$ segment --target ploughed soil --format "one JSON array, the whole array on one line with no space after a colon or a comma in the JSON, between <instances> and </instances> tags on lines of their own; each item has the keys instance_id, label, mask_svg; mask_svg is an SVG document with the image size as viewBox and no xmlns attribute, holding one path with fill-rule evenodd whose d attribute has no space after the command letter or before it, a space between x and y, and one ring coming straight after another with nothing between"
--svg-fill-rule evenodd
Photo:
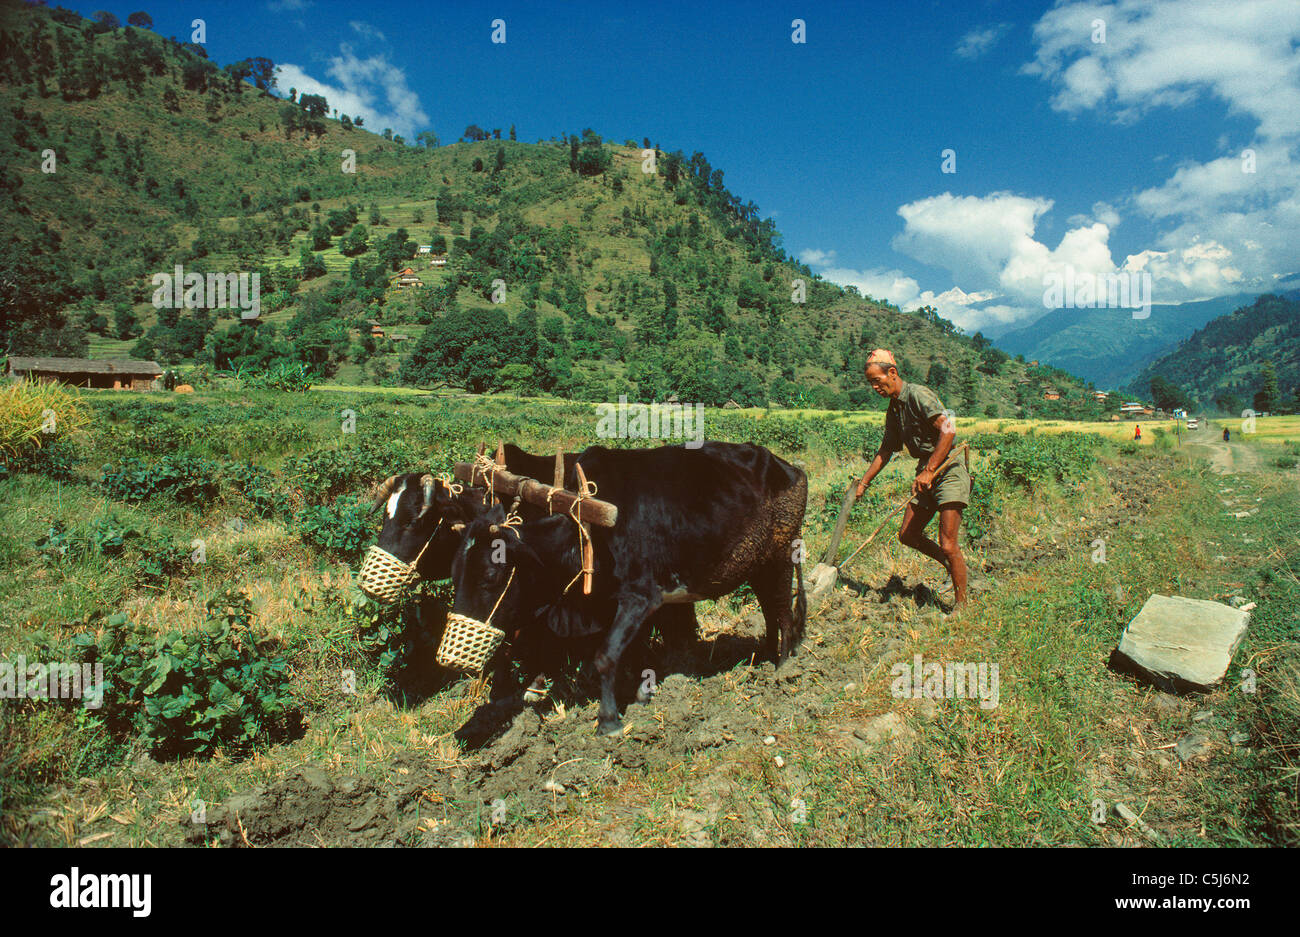
<instances>
[{"instance_id":1,"label":"ploughed soil","mask_svg":"<svg viewBox=\"0 0 1300 937\"><path fill-rule=\"evenodd\" d=\"M691 648L671 650L651 645L640 662L660 676L649 702L625 702L623 736L611 738L596 735L596 682L589 678L560 678L549 699L528 708L516 700L481 706L462 730L461 757L451 764L435 764L424 751L400 753L364 778L306 766L271 784L234 795L224 804L208 808L206 827L185 822L188 841L236 846L293 845L472 846L490 827L501 832L561 820L572 803L640 774L650 776L690 760L694 753L763 750L765 738L790 733L833 711L847 684L861 683L872 668L902 651L909 629L922 632L936 624L951 604L952 594L939 565L927 562L924 581L891 575L881 581L858 581L847 568L827 599L809 612L803 646L779 670L763 658L763 620L756 611L738 629L709 634L709 619L700 616L705 633ZM1022 548L1002 542L995 530L984 546L984 566L971 569L971 594L1000 587L998 580L1067 553L1066 539L1046 530L1035 545ZM1107 473L1117 496L1106 517L1090 518L1087 537L1108 535L1147 510L1145 471L1139 465L1119 465ZM684 841L710 842L703 829L714 821L731 782L717 774L697 785L685 814ZM755 824L753 833L730 834L737 845L764 845L767 837ZM611 844L632 844L630 815L611 838ZM856 744L851 730L830 741L846 747ZM628 674L628 695L635 692L637 671ZM1074 528L1069 539L1077 553L1080 532Z\"/></svg>"}]
</instances>

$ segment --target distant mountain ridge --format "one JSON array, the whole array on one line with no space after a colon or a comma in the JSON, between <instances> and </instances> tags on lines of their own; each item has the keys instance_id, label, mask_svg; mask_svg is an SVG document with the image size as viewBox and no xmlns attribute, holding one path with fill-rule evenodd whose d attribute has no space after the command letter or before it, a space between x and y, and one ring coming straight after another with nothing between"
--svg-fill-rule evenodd
<instances>
[{"instance_id":1,"label":"distant mountain ridge","mask_svg":"<svg viewBox=\"0 0 1300 937\"><path fill-rule=\"evenodd\" d=\"M1149 365L1175 349L1179 343L1214 319L1252 302L1258 294L1245 293L1177 305L1152 305L1149 318L1133 319L1133 310L1121 308L1069 308L1052 310L1028 326L1006 333L995 339L996 345L1011 354L1021 354L1027 359L1045 362L1080 376L1103 388L1119 388L1128 384Z\"/></svg>"},{"instance_id":2,"label":"distant mountain ridge","mask_svg":"<svg viewBox=\"0 0 1300 937\"><path fill-rule=\"evenodd\" d=\"M1202 406L1212 406L1231 412L1250 406L1264 382L1265 362L1271 363L1276 377L1277 393L1274 406L1294 405L1300 393L1300 290L1292 290L1283 295L1265 294L1229 314L1214 318L1171 352L1140 371L1129 386L1136 393L1145 394L1153 377L1157 374L1188 393Z\"/></svg>"}]
</instances>

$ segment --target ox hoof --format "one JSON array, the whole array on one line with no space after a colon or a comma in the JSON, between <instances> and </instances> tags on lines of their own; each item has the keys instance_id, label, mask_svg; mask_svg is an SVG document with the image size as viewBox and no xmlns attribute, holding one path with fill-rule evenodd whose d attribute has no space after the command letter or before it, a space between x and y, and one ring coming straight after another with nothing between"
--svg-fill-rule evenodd
<instances>
[{"instance_id":1,"label":"ox hoof","mask_svg":"<svg viewBox=\"0 0 1300 937\"><path fill-rule=\"evenodd\" d=\"M621 720L616 719L614 720L601 720L598 725L597 730L598 735L606 737L620 737L622 734L622 724Z\"/></svg>"}]
</instances>

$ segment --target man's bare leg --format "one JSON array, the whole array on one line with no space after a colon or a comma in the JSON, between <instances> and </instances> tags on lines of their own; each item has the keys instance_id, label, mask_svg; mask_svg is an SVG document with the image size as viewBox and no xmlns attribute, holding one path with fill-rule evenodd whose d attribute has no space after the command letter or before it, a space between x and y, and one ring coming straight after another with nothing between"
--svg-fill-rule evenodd
<instances>
[{"instance_id":1,"label":"man's bare leg","mask_svg":"<svg viewBox=\"0 0 1300 937\"><path fill-rule=\"evenodd\" d=\"M898 536L900 543L925 554L940 563L952 575L948 557L940 545L925 536L924 530L934 515L933 510L918 509L916 505L908 504Z\"/></svg>"},{"instance_id":2,"label":"man's bare leg","mask_svg":"<svg viewBox=\"0 0 1300 937\"><path fill-rule=\"evenodd\" d=\"M945 565L951 576L955 593L954 611L962 607L967 603L967 569L963 554L960 549L958 536L962 515L962 507L951 504L940 506L940 549L946 560Z\"/></svg>"}]
</instances>

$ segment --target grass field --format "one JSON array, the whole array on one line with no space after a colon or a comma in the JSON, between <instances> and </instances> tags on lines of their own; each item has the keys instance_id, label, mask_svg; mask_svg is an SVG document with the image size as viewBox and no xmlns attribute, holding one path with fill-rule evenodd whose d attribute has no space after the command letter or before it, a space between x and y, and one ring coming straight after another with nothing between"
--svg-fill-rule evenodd
<instances>
[{"instance_id":1,"label":"grass field","mask_svg":"<svg viewBox=\"0 0 1300 937\"><path fill-rule=\"evenodd\" d=\"M0 496L12 507L0 543L0 653L65 660L79 632L103 642L115 613L152 635L205 628L205 603L230 585L249 596L257 648L288 660L288 692L302 725L285 739L218 746L213 754L150 758L147 740L101 714L30 700L0 708L0 839L34 845L174 845L195 842L528 845L1134 844L1145 840L1113 816L1093 822L1094 802L1131 806L1167 844L1296 844L1300 570L1295 473L1219 476L1170 446L1123 453L1112 442L1056 437L1065 426L1009 424L982 455L962 543L973 572L971 608L945 618L941 570L886 533L842 571L842 586L811 616L803 651L780 675L755 654L757 604L743 593L697 606L703 640L684 677L668 665L653 703L628 705L623 739L596 739L589 669L559 676L552 703L522 713L479 747L454 737L483 703L483 682L436 672L411 608L386 614L359 600L350 576L376 522L368 519L351 540L323 539L313 518L329 517L331 533L353 529L350 504L386 473L423 468L437 472L502 438L543 453L597 442L592 404L419 394L408 389L334 386L304 395L201 389L194 395L79 393L93 418L83 433L0 475ZM1221 600L1236 593L1259 603L1252 628L1222 688L1195 701L1157 693L1104 667L1119 631L1152 592ZM804 534L810 557L823 553L843 492L879 439L873 416L707 411L710 437L760 441L805 469L811 482ZM1001 703L989 710L972 700L895 698L890 670L918 654L928 661L982 661L1000 665ZM129 473L115 489L97 480L135 456L152 466L184 456L197 501L161 488L135 498ZM839 556L847 557L905 491L911 473L893 464L854 509ZM1170 747L1195 730L1211 737L1210 753L1183 762ZM164 543L188 552L202 539L205 561L163 565ZM1259 693L1235 692L1245 667L1257 673ZM208 810L207 826L185 825L197 798ZM340 408L356 410L355 433L341 432ZM447 595L440 584L418 602L429 610ZM290 816L270 810L271 798L300 804ZM1225 504L1254 506L1258 513L1236 519ZM354 674L355 693L339 692L341 673ZM997 420L970 426L995 433Z\"/></svg>"}]
</instances>

